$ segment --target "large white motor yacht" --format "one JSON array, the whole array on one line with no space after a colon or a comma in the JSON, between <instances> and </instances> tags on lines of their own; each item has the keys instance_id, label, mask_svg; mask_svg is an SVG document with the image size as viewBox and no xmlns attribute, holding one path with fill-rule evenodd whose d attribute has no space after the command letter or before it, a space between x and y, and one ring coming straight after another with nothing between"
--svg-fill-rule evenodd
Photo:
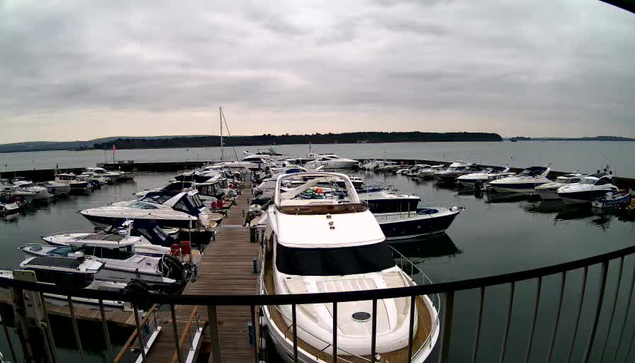
<instances>
[{"instance_id":1,"label":"large white motor yacht","mask_svg":"<svg viewBox=\"0 0 635 363\"><path fill-rule=\"evenodd\" d=\"M359 161L345 158L341 158L334 154L324 154L311 161L306 163L305 167L309 169L316 169L320 166L322 170L333 169L346 169L357 168L359 165Z\"/></svg>"},{"instance_id":2,"label":"large white motor yacht","mask_svg":"<svg viewBox=\"0 0 635 363\"><path fill-rule=\"evenodd\" d=\"M361 201L347 175L332 173L303 173L278 177L274 202L267 211L266 241L261 252L261 266L260 287L262 294L294 294L342 292L404 287L414 285L413 280L396 265L381 229L373 215ZM439 332L438 312L429 297L416 297L415 311L411 311L409 297L378 300L376 322L376 351L372 353L384 362L397 362L407 356L410 314L415 314L414 325L413 362L423 362L435 346ZM333 315L332 304L297 305L298 362L328 362L332 361ZM372 301L339 302L337 310L337 358L347 361L368 360L371 354L372 315ZM264 307L264 320L271 338L281 357L289 363L293 360L292 308L288 305ZM317 194L344 179L346 193L324 193L322 198L303 199L303 194L311 189ZM286 179L309 177L303 185L283 193L279 192Z\"/></svg>"},{"instance_id":3,"label":"large white motor yacht","mask_svg":"<svg viewBox=\"0 0 635 363\"><path fill-rule=\"evenodd\" d=\"M489 185L494 191L504 193L534 193L534 187L551 182L547 177L547 176L550 171L550 167L532 166L522 171L520 174L499 179L489 182Z\"/></svg>"}]
</instances>

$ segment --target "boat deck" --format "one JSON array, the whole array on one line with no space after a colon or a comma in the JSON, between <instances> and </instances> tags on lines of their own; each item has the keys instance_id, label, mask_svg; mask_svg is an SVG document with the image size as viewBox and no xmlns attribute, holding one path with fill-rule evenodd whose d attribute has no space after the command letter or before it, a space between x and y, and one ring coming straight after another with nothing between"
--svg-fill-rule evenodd
<instances>
[{"instance_id":1,"label":"boat deck","mask_svg":"<svg viewBox=\"0 0 635 363\"><path fill-rule=\"evenodd\" d=\"M413 356L423 347L432 330L432 321L425 304L421 297L417 297L416 303L418 314L418 319L417 330L413 338ZM293 329L286 321L279 309L272 306L262 308L268 310L269 314L280 331L284 332L287 339L293 340ZM393 352L381 354L379 359L375 362L386 363L391 363L408 362L408 346ZM298 338L298 347L301 349L325 362L333 362L332 356L326 353L321 351ZM273 276L272 259L269 255L266 261L266 265L264 277L265 287L268 293L275 292L275 287L273 281ZM370 356L359 357L345 354L338 349L338 362L347 363L368 363L370 360ZM286 320L291 320L290 317Z\"/></svg>"}]
</instances>

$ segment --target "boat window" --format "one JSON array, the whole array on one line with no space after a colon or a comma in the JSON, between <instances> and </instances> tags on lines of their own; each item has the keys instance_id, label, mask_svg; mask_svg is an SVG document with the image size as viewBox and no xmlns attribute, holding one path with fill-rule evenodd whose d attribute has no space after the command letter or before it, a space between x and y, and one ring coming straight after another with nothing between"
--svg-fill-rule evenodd
<instances>
[{"instance_id":1,"label":"boat window","mask_svg":"<svg viewBox=\"0 0 635 363\"><path fill-rule=\"evenodd\" d=\"M37 280L38 282L42 282L51 283L64 287L75 288L84 288L88 286L93 280L93 276L89 274L64 272L46 270L36 269L28 269L35 271Z\"/></svg>"},{"instance_id":2,"label":"boat window","mask_svg":"<svg viewBox=\"0 0 635 363\"><path fill-rule=\"evenodd\" d=\"M153 202L160 204L162 204L173 197L174 197L174 194L153 194L151 195L145 195L147 196L142 199L142 201Z\"/></svg>"},{"instance_id":3,"label":"boat window","mask_svg":"<svg viewBox=\"0 0 635 363\"><path fill-rule=\"evenodd\" d=\"M276 250L276 267L280 272L291 275L314 276L336 276L368 273L381 271L395 266L389 246L384 242L370 245L350 247L330 248L294 248L284 246L278 243Z\"/></svg>"},{"instance_id":4,"label":"boat window","mask_svg":"<svg viewBox=\"0 0 635 363\"><path fill-rule=\"evenodd\" d=\"M130 258L134 253L133 246L129 246L122 248L117 248L113 249L103 248L101 250L101 258L124 260Z\"/></svg>"},{"instance_id":5,"label":"boat window","mask_svg":"<svg viewBox=\"0 0 635 363\"><path fill-rule=\"evenodd\" d=\"M200 213L199 208L204 207L198 195L190 196L191 195L186 195L178 201L174 207L175 211L176 210L193 215L197 215Z\"/></svg>"},{"instance_id":6,"label":"boat window","mask_svg":"<svg viewBox=\"0 0 635 363\"><path fill-rule=\"evenodd\" d=\"M613 184L611 180L606 178L600 178L595 185L598 185Z\"/></svg>"},{"instance_id":7,"label":"boat window","mask_svg":"<svg viewBox=\"0 0 635 363\"><path fill-rule=\"evenodd\" d=\"M591 178L584 178L580 183L580 184L595 185L597 181L597 179Z\"/></svg>"}]
</instances>

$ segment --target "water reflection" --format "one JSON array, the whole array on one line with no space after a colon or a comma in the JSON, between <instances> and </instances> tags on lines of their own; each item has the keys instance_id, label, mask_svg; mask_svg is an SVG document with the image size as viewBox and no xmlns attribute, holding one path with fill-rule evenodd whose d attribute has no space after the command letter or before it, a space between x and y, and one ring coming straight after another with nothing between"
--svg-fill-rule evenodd
<instances>
[{"instance_id":1,"label":"water reflection","mask_svg":"<svg viewBox=\"0 0 635 363\"><path fill-rule=\"evenodd\" d=\"M486 203L512 203L526 200L528 199L528 195L524 193L486 193Z\"/></svg>"},{"instance_id":2,"label":"water reflection","mask_svg":"<svg viewBox=\"0 0 635 363\"><path fill-rule=\"evenodd\" d=\"M430 258L446 257L446 256L451 258L462 253L453 242L449 235L443 233L432 237L411 239L401 241L398 243L391 244L396 250L415 263L420 263Z\"/></svg>"}]
</instances>

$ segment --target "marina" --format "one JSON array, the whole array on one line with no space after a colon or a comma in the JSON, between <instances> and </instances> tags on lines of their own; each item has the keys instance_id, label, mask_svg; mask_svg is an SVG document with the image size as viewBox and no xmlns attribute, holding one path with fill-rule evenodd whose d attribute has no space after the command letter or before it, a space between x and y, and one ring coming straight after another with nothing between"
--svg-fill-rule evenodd
<instances>
[{"instance_id":1,"label":"marina","mask_svg":"<svg viewBox=\"0 0 635 363\"><path fill-rule=\"evenodd\" d=\"M521 170L513 168L485 182L477 187L458 188L445 178L437 180L411 173L396 173L418 163L418 171L425 171L425 165L448 165L452 163L429 160L379 160L374 170L334 170L350 175L353 187L373 213L384 234L393 245L393 258L407 271L420 283L456 281L476 276L491 276L561 263L629 246L633 236L632 221L614 209L573 206L562 202L505 193L487 193L485 186L490 182ZM151 327L148 335L144 330L140 341L134 311L106 312L109 322L128 330L130 339L110 351L116 362L136 357L150 362L199 361L215 361L242 362L251 360L255 349L258 355L274 362L286 353L264 350L262 327L254 330L253 323L262 313L288 328L286 337L291 340L290 353L293 357L293 338L288 327L290 312L257 305L217 306L174 304L173 316L169 305L157 303L152 309L152 317L144 313L139 316L144 325ZM263 228L249 228L244 222L258 223L260 206L248 203L265 203L276 194L252 194L271 161L253 166L250 174L244 174L240 193L225 199L210 242L190 257L196 264L196 279L184 286L182 296L254 296L258 291L258 270L271 277L269 265L256 266ZM31 206L22 214L3 219L2 231L15 236L12 240L34 243L42 236L54 235L62 230L90 230L94 227L75 212L126 200L159 196L167 180L177 175L218 175L216 169L197 164L180 169L177 163L141 164L144 171L136 170L137 162L122 164L100 164L106 169L134 171L134 180L104 186L86 195L74 195ZM290 194L319 199L340 195L341 179L330 186L289 184L297 190ZM485 312L488 321L497 323L483 326L482 334L499 334L503 316L492 311L493 306L503 303L505 294L495 288L490 294L501 297L500 302L490 301ZM452 341L455 357L450 361L462 361L461 354L471 351L469 331L454 331ZM477 298L456 301L455 315L473 318ZM73 315L80 321L99 323L101 316L98 310L85 310L77 306ZM511 340L507 355L522 355L523 348L515 347L513 337L523 335L523 328L513 328L508 332ZM68 307L51 305L47 312L63 319L72 318ZM3 257L5 266L23 261L16 244L16 251ZM271 173L292 175L307 169L277 166ZM412 223L422 223L420 227L407 225L384 229L382 224L403 220ZM430 219L455 212L449 221L429 226ZM518 284L516 296L531 294L531 286ZM514 314L529 314L531 307L518 303ZM180 240L193 240L190 232L177 232L173 235ZM205 200L206 208L218 207L211 193ZM311 348L302 337L298 343L303 352L311 352ZM425 334L414 333L413 345L422 344ZM312 353L326 360L334 359L326 351ZM543 307L556 303L546 294L541 303ZM439 352L432 343L428 353L433 360ZM623 186L632 182L629 178L616 179L616 184ZM148 346L144 358L140 353L141 339ZM61 223L51 225L43 223L54 216ZM3 295L5 309L11 306L9 295ZM476 173L489 166L468 166ZM487 358L489 349L483 348L478 354ZM430 327L431 320L424 320L416 324ZM422 309L426 300L417 300L415 305ZM398 360L408 360L407 348ZM546 322L536 315L539 329ZM562 329L567 332L561 339L570 339L571 330ZM555 237L560 241L557 249L551 242ZM549 173L552 179L566 172ZM273 289L272 282L264 282L268 290ZM545 280L543 289L550 289L549 280ZM589 284L597 283L597 279L589 278ZM606 240L603 244L593 243L599 239ZM531 244L531 249L522 248L523 244ZM483 264L484 259L498 263ZM511 253L519 248L523 254ZM571 280L581 277L572 273ZM492 342L482 340L484 347ZM394 239L392 233L403 236Z\"/></svg>"}]
</instances>

